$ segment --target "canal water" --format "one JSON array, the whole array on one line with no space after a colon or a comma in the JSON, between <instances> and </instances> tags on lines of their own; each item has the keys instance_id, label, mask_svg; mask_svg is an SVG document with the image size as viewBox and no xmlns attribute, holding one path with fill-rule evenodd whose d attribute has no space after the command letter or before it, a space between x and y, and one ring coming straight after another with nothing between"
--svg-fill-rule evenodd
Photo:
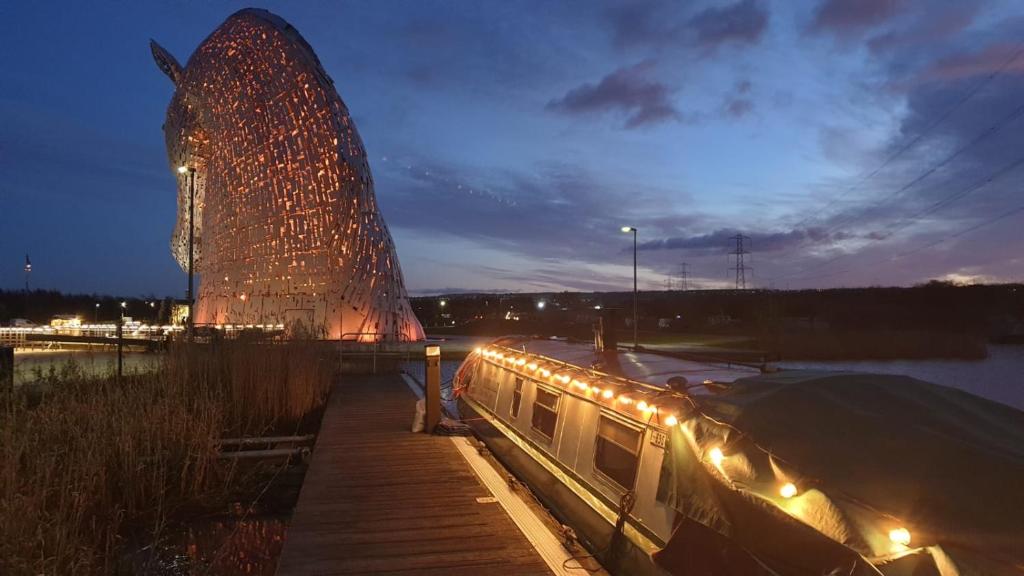
<instances>
[{"instance_id":1,"label":"canal water","mask_svg":"<svg viewBox=\"0 0 1024 576\"><path fill-rule=\"evenodd\" d=\"M18 349L15 353L15 362L14 379L15 385L30 383L45 377L52 371L57 374L69 364L73 362L86 376L104 376L116 374L117 352L112 350L28 350ZM123 355L123 373L128 374L151 372L159 367L162 355L155 353L125 351Z\"/></svg>"},{"instance_id":2,"label":"canal water","mask_svg":"<svg viewBox=\"0 0 1024 576\"><path fill-rule=\"evenodd\" d=\"M1014 345L991 345L989 349L989 358L974 361L956 360L829 361L794 361L778 363L779 368L848 371L907 375L922 380L959 389L1024 410L1024 346Z\"/></svg>"}]
</instances>

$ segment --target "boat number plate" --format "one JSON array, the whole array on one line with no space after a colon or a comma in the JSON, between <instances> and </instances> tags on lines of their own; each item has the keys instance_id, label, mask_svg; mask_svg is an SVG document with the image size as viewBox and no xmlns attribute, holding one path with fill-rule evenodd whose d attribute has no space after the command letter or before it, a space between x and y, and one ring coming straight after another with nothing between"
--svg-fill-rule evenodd
<instances>
[{"instance_id":1,"label":"boat number plate","mask_svg":"<svg viewBox=\"0 0 1024 576\"><path fill-rule=\"evenodd\" d=\"M660 448L665 448L667 443L667 436L664 432L656 431L652 431L651 438L651 444Z\"/></svg>"}]
</instances>

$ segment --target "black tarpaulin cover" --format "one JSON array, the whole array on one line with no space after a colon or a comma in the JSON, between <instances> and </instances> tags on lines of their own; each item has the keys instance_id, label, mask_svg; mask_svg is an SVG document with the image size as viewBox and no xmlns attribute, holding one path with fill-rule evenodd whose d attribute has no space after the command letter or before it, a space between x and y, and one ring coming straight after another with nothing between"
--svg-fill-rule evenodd
<instances>
[{"instance_id":1,"label":"black tarpaulin cover","mask_svg":"<svg viewBox=\"0 0 1024 576\"><path fill-rule=\"evenodd\" d=\"M675 574L750 574L750 562L780 574L1015 574L1024 569L1024 412L956 390L901 376L864 374L787 371L739 380L723 394L699 398L699 411L688 416L670 444L676 488L673 503L685 517L665 549L656 555L657 563ZM726 536L731 546L720 546L720 562L696 571L679 568L697 541L713 549L719 536ZM912 535L908 547L892 543L888 533L901 527ZM800 488L797 497L781 498L778 486L790 481ZM723 456L716 465L708 455L717 448Z\"/></svg>"}]
</instances>

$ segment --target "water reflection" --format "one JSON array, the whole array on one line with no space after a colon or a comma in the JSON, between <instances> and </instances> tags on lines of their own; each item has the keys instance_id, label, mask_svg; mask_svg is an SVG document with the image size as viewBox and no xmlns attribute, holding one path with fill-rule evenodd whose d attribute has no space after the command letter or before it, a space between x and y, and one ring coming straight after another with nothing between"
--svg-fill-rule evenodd
<instances>
[{"instance_id":1,"label":"water reflection","mask_svg":"<svg viewBox=\"0 0 1024 576\"><path fill-rule=\"evenodd\" d=\"M958 389L1024 410L1024 346L1014 345L991 345L988 359L974 361L960 360L827 361L798 361L782 362L778 365L784 368L834 370L907 375L922 380Z\"/></svg>"},{"instance_id":2,"label":"water reflection","mask_svg":"<svg viewBox=\"0 0 1024 576\"><path fill-rule=\"evenodd\" d=\"M228 576L244 575L273 576L284 541L286 524L283 520L276 518L258 518L239 521L234 520L210 522L203 525L193 527L188 530L186 547L192 574L216 574Z\"/></svg>"},{"instance_id":3,"label":"water reflection","mask_svg":"<svg viewBox=\"0 0 1024 576\"><path fill-rule=\"evenodd\" d=\"M266 516L241 519L227 518L196 521L166 541L160 551L153 556L135 559L130 573L134 575L175 576L201 576L210 575L233 576L274 576L285 538L286 522L284 518Z\"/></svg>"}]
</instances>

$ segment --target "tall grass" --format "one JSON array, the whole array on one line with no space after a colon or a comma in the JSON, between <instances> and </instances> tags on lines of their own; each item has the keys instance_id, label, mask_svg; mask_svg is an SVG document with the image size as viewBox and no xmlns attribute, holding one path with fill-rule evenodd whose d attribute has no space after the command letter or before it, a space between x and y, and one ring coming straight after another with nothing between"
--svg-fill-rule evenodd
<instances>
[{"instance_id":1,"label":"tall grass","mask_svg":"<svg viewBox=\"0 0 1024 576\"><path fill-rule=\"evenodd\" d=\"M31 399L25 392L4 393L0 406L0 574L101 574L114 572L126 539L150 541L185 509L223 505L237 480L232 468L217 459L217 439L295 429L304 417L323 403L328 391L333 368L318 345L298 342L286 343L225 342L213 345L174 346L167 354L159 372L122 378L88 378L72 368L50 383L41 399Z\"/></svg>"}]
</instances>

